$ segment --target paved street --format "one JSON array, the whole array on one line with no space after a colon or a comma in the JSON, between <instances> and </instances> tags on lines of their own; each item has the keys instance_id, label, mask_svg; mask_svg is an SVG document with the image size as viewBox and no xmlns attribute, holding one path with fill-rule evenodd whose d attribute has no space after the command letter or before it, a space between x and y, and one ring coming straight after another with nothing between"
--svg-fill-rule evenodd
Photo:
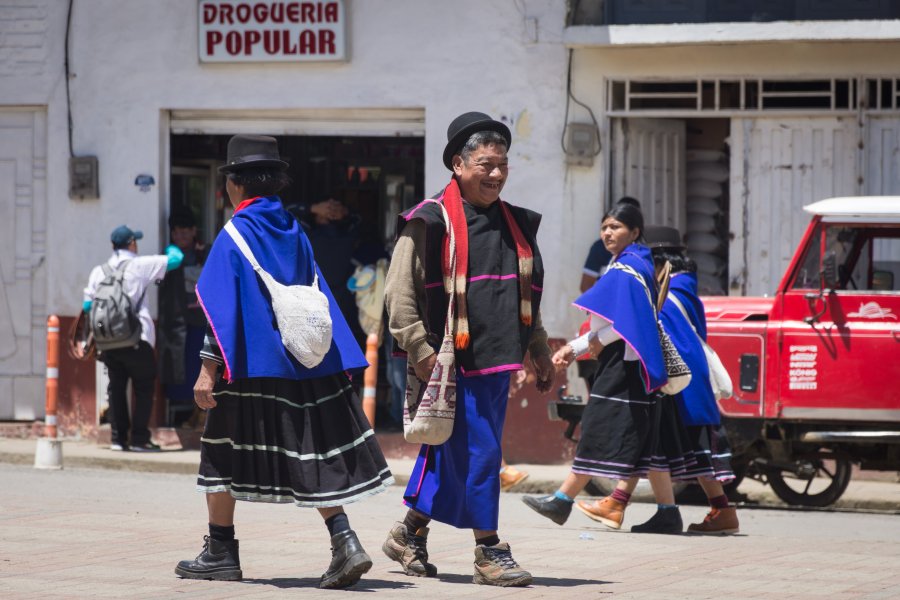
<instances>
[{"instance_id":1,"label":"paved street","mask_svg":"<svg viewBox=\"0 0 900 600\"><path fill-rule=\"evenodd\" d=\"M563 528L542 520L521 504L519 494L502 494L501 536L512 543L515 557L535 574L535 584L527 590L488 588L471 584L472 550L470 534L438 524L431 530L431 556L441 572L437 580L407 578L380 553L380 545L390 524L403 514L398 487L348 508L352 523L376 564L353 592L374 592L385 598L533 597L538 598L590 598L612 596L624 598L900 598L900 518L895 515L741 510L742 535L729 538L641 535L606 531L577 512ZM68 468L51 472L0 464L0 598L267 598L335 596L342 593L319 591L315 586L328 561L327 531L315 512L290 506L238 504L237 524L245 581L238 583L178 580L171 571L178 559L194 557L200 549L206 523L203 497L194 491L191 475ZM627 512L626 526L645 520L654 508L648 504L633 504ZM682 507L686 522L702 519L703 507Z\"/></svg>"}]
</instances>

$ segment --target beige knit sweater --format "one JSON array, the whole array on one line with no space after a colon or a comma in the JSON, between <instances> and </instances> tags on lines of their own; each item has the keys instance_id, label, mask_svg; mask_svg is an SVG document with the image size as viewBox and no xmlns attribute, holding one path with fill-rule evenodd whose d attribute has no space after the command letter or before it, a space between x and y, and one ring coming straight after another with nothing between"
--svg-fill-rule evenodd
<instances>
[{"instance_id":1,"label":"beige knit sweater","mask_svg":"<svg viewBox=\"0 0 900 600\"><path fill-rule=\"evenodd\" d=\"M427 340L427 333L423 317L426 313L425 272L423 259L426 246L425 241L426 225L419 219L414 219L406 224L395 245L385 284L385 302L389 320L389 329L400 347L406 351L414 364L428 357L433 351ZM547 342L548 336L542 325L540 310L536 317L533 331L528 348L532 358L542 355L550 355L550 350ZM480 309L476 306L470 306L469 311Z\"/></svg>"}]
</instances>

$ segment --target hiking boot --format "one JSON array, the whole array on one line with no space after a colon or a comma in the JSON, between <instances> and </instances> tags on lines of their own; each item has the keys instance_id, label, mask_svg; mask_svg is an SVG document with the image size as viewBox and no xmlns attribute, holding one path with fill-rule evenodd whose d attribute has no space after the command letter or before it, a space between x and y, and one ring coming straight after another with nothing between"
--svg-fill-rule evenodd
<instances>
[{"instance_id":1,"label":"hiking boot","mask_svg":"<svg viewBox=\"0 0 900 600\"><path fill-rule=\"evenodd\" d=\"M473 583L487 585L491 585L503 587L523 587L532 584L532 575L520 567L513 558L508 543L501 543L494 546L477 545L475 549L474 574Z\"/></svg>"},{"instance_id":2,"label":"hiking boot","mask_svg":"<svg viewBox=\"0 0 900 600\"><path fill-rule=\"evenodd\" d=\"M337 589L349 587L357 583L363 574L369 571L373 564L371 559L362 547L356 534L352 529L335 534L331 539L332 549L332 559L327 571L322 576L318 588L327 589Z\"/></svg>"},{"instance_id":3,"label":"hiking boot","mask_svg":"<svg viewBox=\"0 0 900 600\"><path fill-rule=\"evenodd\" d=\"M238 581L242 579L242 572L240 566L238 540L222 541L214 539L209 536L204 536L204 547L200 554L193 560L184 560L179 562L175 569L175 574L183 578L228 581Z\"/></svg>"},{"instance_id":4,"label":"hiking boot","mask_svg":"<svg viewBox=\"0 0 900 600\"><path fill-rule=\"evenodd\" d=\"M660 509L647 521L642 524L633 526L630 532L639 533L676 534L681 534L683 530L683 524L679 509L676 506L671 508Z\"/></svg>"},{"instance_id":5,"label":"hiking boot","mask_svg":"<svg viewBox=\"0 0 900 600\"><path fill-rule=\"evenodd\" d=\"M722 535L737 534L739 531L739 524L735 507L728 507L723 509L711 508L702 523L688 525L688 533L707 535Z\"/></svg>"},{"instance_id":6,"label":"hiking boot","mask_svg":"<svg viewBox=\"0 0 900 600\"><path fill-rule=\"evenodd\" d=\"M600 500L590 503L582 501L577 502L576 506L580 510L587 516L593 520L597 521L612 529L620 530L624 517L624 513L627 505L608 496Z\"/></svg>"},{"instance_id":7,"label":"hiking boot","mask_svg":"<svg viewBox=\"0 0 900 600\"><path fill-rule=\"evenodd\" d=\"M508 491L528 478L529 476L528 472L521 471L511 466L507 466L500 471L500 475L501 491Z\"/></svg>"},{"instance_id":8,"label":"hiking boot","mask_svg":"<svg viewBox=\"0 0 900 600\"><path fill-rule=\"evenodd\" d=\"M425 527L419 528L415 534L409 534L405 525L400 522L396 522L383 545L382 549L387 557L399 563L402 567L406 575L422 577L434 577L438 574L436 566L428 562L427 539L429 528Z\"/></svg>"},{"instance_id":9,"label":"hiking boot","mask_svg":"<svg viewBox=\"0 0 900 600\"><path fill-rule=\"evenodd\" d=\"M552 494L545 496L526 496L522 497L522 501L528 506L541 515L560 525L564 525L571 513L572 507L572 502L566 502Z\"/></svg>"}]
</instances>

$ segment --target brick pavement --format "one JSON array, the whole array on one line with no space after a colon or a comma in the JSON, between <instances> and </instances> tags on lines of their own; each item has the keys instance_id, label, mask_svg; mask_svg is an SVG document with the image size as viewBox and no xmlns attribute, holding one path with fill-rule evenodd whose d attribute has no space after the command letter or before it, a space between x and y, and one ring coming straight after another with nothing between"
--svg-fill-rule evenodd
<instances>
[{"instance_id":1,"label":"brick pavement","mask_svg":"<svg viewBox=\"0 0 900 600\"><path fill-rule=\"evenodd\" d=\"M521 503L519 494L502 495L501 536L512 544L515 557L536 575L532 588L505 590L472 585L472 535L437 523L430 538L431 555L441 574L437 580L407 578L379 552L390 523L403 515L398 488L348 507L351 522L376 563L371 571L351 593L368 592L387 598L548 598L678 598L900 598L900 519L893 515L741 510L742 535L728 538L639 535L605 530L576 512L563 528L541 519ZM288 506L239 503L236 521L246 581L235 583L179 580L171 573L176 562L199 552L206 521L203 497L194 491L192 475L69 468L51 473L24 466L0 465L0 598L242 598L327 597L343 592L318 590L315 586L328 561L327 531L315 512ZM652 505L636 504L628 508L626 526L641 522L653 512ZM702 519L703 507L682 507L686 522Z\"/></svg>"}]
</instances>

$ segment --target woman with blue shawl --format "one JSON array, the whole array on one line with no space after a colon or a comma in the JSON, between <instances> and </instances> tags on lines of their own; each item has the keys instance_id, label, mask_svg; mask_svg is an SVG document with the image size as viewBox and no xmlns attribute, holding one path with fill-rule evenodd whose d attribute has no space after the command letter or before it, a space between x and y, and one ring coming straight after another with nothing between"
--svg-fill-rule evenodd
<instances>
[{"instance_id":1,"label":"woman with blue shawl","mask_svg":"<svg viewBox=\"0 0 900 600\"><path fill-rule=\"evenodd\" d=\"M662 469L654 463L659 429L660 403L665 401L657 392L668 380L656 322L657 287L650 250L641 244L644 225L641 209L629 204L617 204L604 215L601 227L601 239L614 258L607 271L593 286L573 303L591 314L591 331L565 345L554 354L553 361L557 368L565 368L579 355L589 349L598 359L599 367L594 377L590 398L582 416L580 438L571 472L555 493L544 497L524 496L523 501L535 511L559 524L563 524L569 517L575 497L594 476L618 479L647 475L659 503L659 513L670 530L681 526L681 518L674 500L668 465ZM579 502L577 507L594 520L601 520L590 503Z\"/></svg>"},{"instance_id":2,"label":"woman with blue shawl","mask_svg":"<svg viewBox=\"0 0 900 600\"><path fill-rule=\"evenodd\" d=\"M266 286L228 233L217 236L197 285L197 295L209 323L202 356L202 369L193 390L196 404L209 412L202 440L198 490L206 494L210 529L202 551L195 559L180 561L174 572L184 579L241 580L242 574L233 520L236 501L287 503L319 509L331 536L332 560L319 582L319 588L342 588L354 585L373 564L349 524L343 505L385 490L394 481L345 371L366 366L366 361L320 272L318 278L320 289L328 298L333 331L331 347L317 366L307 369L283 345ZM218 170L226 175L226 190L235 212L231 221L263 269L282 285L312 285L318 269L307 237L276 194L290 183L274 137L238 135L229 140L227 164Z\"/></svg>"},{"instance_id":3,"label":"woman with blue shawl","mask_svg":"<svg viewBox=\"0 0 900 600\"><path fill-rule=\"evenodd\" d=\"M685 446L694 456L694 465L688 468L687 475L696 478L707 497L711 509L702 522L688 525L688 533L711 535L735 534L740 530L735 507L729 504L723 485L735 478L731 465L731 450L724 428L721 424L719 411L709 377L709 366L700 340L706 341L707 330L704 306L698 295L698 283L695 263L687 256L678 231L668 227L648 227L647 236L655 264L659 266L668 262L671 266L669 293L660 315L663 325L682 357L689 366L693 375L688 386L675 397L678 415L686 430Z\"/></svg>"}]
</instances>

